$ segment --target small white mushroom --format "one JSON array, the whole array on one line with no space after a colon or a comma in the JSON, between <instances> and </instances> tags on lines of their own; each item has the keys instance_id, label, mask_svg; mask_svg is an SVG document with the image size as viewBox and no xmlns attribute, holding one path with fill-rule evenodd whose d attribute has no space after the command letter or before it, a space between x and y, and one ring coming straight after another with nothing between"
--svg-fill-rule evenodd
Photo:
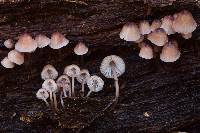
<instances>
[{"instance_id":1,"label":"small white mushroom","mask_svg":"<svg viewBox=\"0 0 200 133\"><path fill-rule=\"evenodd\" d=\"M139 55L141 58L148 59L152 59L153 57L153 50L151 46L143 42L139 44L140 49L141 47Z\"/></svg>"},{"instance_id":2,"label":"small white mushroom","mask_svg":"<svg viewBox=\"0 0 200 133\"><path fill-rule=\"evenodd\" d=\"M84 43L80 42L75 46L74 51L74 53L77 55L81 55L81 56L87 53L88 52L88 48Z\"/></svg>"},{"instance_id":3,"label":"small white mushroom","mask_svg":"<svg viewBox=\"0 0 200 133\"><path fill-rule=\"evenodd\" d=\"M53 66L49 64L45 66L44 67L41 73L41 77L43 80L50 79L56 79L58 77L58 73L54 66Z\"/></svg>"},{"instance_id":4,"label":"small white mushroom","mask_svg":"<svg viewBox=\"0 0 200 133\"><path fill-rule=\"evenodd\" d=\"M56 93L58 90L57 84L56 84L54 80L50 79L47 79L43 82L42 87L42 88L46 89L50 94L50 99L52 107L54 103L54 105L55 109L58 110L57 105Z\"/></svg>"},{"instance_id":5,"label":"small white mushroom","mask_svg":"<svg viewBox=\"0 0 200 133\"><path fill-rule=\"evenodd\" d=\"M151 25L151 31L155 31L157 29L161 27L161 21L156 19L156 20L153 21Z\"/></svg>"},{"instance_id":6,"label":"small white mushroom","mask_svg":"<svg viewBox=\"0 0 200 133\"><path fill-rule=\"evenodd\" d=\"M49 45L51 41L50 40L47 36L40 34L36 36L35 39L37 43L38 47L39 48L43 48Z\"/></svg>"},{"instance_id":7,"label":"small white mushroom","mask_svg":"<svg viewBox=\"0 0 200 133\"><path fill-rule=\"evenodd\" d=\"M1 65L6 68L14 68L15 66L16 65L7 58L9 57L5 57L1 62Z\"/></svg>"},{"instance_id":8,"label":"small white mushroom","mask_svg":"<svg viewBox=\"0 0 200 133\"><path fill-rule=\"evenodd\" d=\"M46 89L41 88L41 90L40 88L36 94L36 97L39 99L43 100L48 107L49 107L49 102L48 104L47 100L49 97L49 95Z\"/></svg>"},{"instance_id":9,"label":"small white mushroom","mask_svg":"<svg viewBox=\"0 0 200 133\"><path fill-rule=\"evenodd\" d=\"M141 21L139 25L140 32L142 35L149 34L151 32L151 28L149 22L146 20L142 21Z\"/></svg>"},{"instance_id":10,"label":"small white mushroom","mask_svg":"<svg viewBox=\"0 0 200 133\"><path fill-rule=\"evenodd\" d=\"M92 92L98 92L102 90L104 85L104 81L99 77L94 75L95 76L91 76L87 81L88 88L90 89L90 90L87 95L88 98L89 96Z\"/></svg>"},{"instance_id":11,"label":"small white mushroom","mask_svg":"<svg viewBox=\"0 0 200 133\"><path fill-rule=\"evenodd\" d=\"M65 36L58 32L56 32L52 34L51 39L51 43L48 45L53 49L59 49L65 46L69 43L69 40L65 38Z\"/></svg>"},{"instance_id":12,"label":"small white mushroom","mask_svg":"<svg viewBox=\"0 0 200 133\"><path fill-rule=\"evenodd\" d=\"M125 71L125 64L123 60L123 59L118 56L114 55L110 55L110 56L105 57L102 62L100 68L101 73L107 78L113 78L115 80L116 96L115 100L117 101L119 96L119 88L118 77L122 75Z\"/></svg>"},{"instance_id":13,"label":"small white mushroom","mask_svg":"<svg viewBox=\"0 0 200 133\"><path fill-rule=\"evenodd\" d=\"M82 93L84 97L84 83L85 85L87 80L90 76L89 71L85 69L83 69L82 71L81 69L79 76L77 76L77 80L80 84L81 82L82 89Z\"/></svg>"},{"instance_id":14,"label":"small white mushroom","mask_svg":"<svg viewBox=\"0 0 200 133\"><path fill-rule=\"evenodd\" d=\"M162 20L162 23L161 28L165 30L165 31L168 35L175 34L175 32L172 27L174 19L173 16L172 16L168 15L170 16L166 16L160 20Z\"/></svg>"},{"instance_id":15,"label":"small white mushroom","mask_svg":"<svg viewBox=\"0 0 200 133\"><path fill-rule=\"evenodd\" d=\"M74 83L75 76L76 78L80 73L80 69L77 65L73 64L72 65L66 66L64 70L64 74L65 74L72 78L72 96L75 96Z\"/></svg>"},{"instance_id":16,"label":"small white mushroom","mask_svg":"<svg viewBox=\"0 0 200 133\"><path fill-rule=\"evenodd\" d=\"M24 54L19 52L15 50L11 50L8 54L8 59L12 62L18 65L22 65L24 62Z\"/></svg>"},{"instance_id":17,"label":"small white mushroom","mask_svg":"<svg viewBox=\"0 0 200 133\"><path fill-rule=\"evenodd\" d=\"M14 43L12 39L8 39L4 42L4 46L9 49L13 48L14 47Z\"/></svg>"}]
</instances>

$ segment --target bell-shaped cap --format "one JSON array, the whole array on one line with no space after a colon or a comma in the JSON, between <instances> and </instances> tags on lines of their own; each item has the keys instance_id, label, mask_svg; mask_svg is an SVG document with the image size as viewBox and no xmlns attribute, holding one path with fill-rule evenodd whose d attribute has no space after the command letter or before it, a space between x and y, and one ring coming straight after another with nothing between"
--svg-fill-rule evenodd
<instances>
[{"instance_id":1,"label":"bell-shaped cap","mask_svg":"<svg viewBox=\"0 0 200 133\"><path fill-rule=\"evenodd\" d=\"M26 33L20 36L19 37L19 38L16 44L15 45L15 49L20 52L23 52L30 53L36 50L37 46L37 42L28 34Z\"/></svg>"},{"instance_id":2,"label":"bell-shaped cap","mask_svg":"<svg viewBox=\"0 0 200 133\"><path fill-rule=\"evenodd\" d=\"M43 88L45 89L49 92L56 92L57 90L57 85L53 79L47 79L43 82L42 87Z\"/></svg>"},{"instance_id":3,"label":"bell-shaped cap","mask_svg":"<svg viewBox=\"0 0 200 133\"><path fill-rule=\"evenodd\" d=\"M46 89L41 88L41 89L38 90L36 94L36 96L38 99L45 100L49 98L49 94Z\"/></svg>"},{"instance_id":4,"label":"bell-shaped cap","mask_svg":"<svg viewBox=\"0 0 200 133\"><path fill-rule=\"evenodd\" d=\"M124 25L120 33L120 38L127 41L137 41L140 37L140 31L138 27L135 23L128 23Z\"/></svg>"},{"instance_id":5,"label":"bell-shaped cap","mask_svg":"<svg viewBox=\"0 0 200 133\"><path fill-rule=\"evenodd\" d=\"M179 33L186 34L191 33L197 28L197 24L192 15L189 11L185 10L181 11L181 12L174 15L174 19L172 27L173 27L174 31L178 32Z\"/></svg>"},{"instance_id":6,"label":"bell-shaped cap","mask_svg":"<svg viewBox=\"0 0 200 133\"><path fill-rule=\"evenodd\" d=\"M104 81L99 77L95 75L93 76L91 76L87 81L88 89L89 87L90 91L94 92L98 92L102 90L104 85Z\"/></svg>"},{"instance_id":7,"label":"bell-shaped cap","mask_svg":"<svg viewBox=\"0 0 200 133\"><path fill-rule=\"evenodd\" d=\"M54 66L53 66L49 64L47 65L45 65L41 73L41 77L43 80L50 79L56 79L58 77L58 73Z\"/></svg>"},{"instance_id":8,"label":"bell-shaped cap","mask_svg":"<svg viewBox=\"0 0 200 133\"><path fill-rule=\"evenodd\" d=\"M169 16L171 15L167 16L166 15L163 19L162 17L162 23L161 28L164 29L167 34L170 35L175 33L172 27L174 19L173 16Z\"/></svg>"},{"instance_id":9,"label":"bell-shaped cap","mask_svg":"<svg viewBox=\"0 0 200 133\"><path fill-rule=\"evenodd\" d=\"M89 71L86 69L82 69L84 70L81 70L79 75L77 77L77 81L80 83L84 83L85 84L87 80L90 76Z\"/></svg>"},{"instance_id":10,"label":"bell-shaped cap","mask_svg":"<svg viewBox=\"0 0 200 133\"><path fill-rule=\"evenodd\" d=\"M7 39L6 41L5 39L4 46L9 49L14 48L14 43L12 39Z\"/></svg>"},{"instance_id":11,"label":"bell-shaped cap","mask_svg":"<svg viewBox=\"0 0 200 133\"><path fill-rule=\"evenodd\" d=\"M77 65L73 64L72 65L66 66L64 70L64 74L68 75L70 77L77 77L80 73L80 69Z\"/></svg>"},{"instance_id":12,"label":"bell-shaped cap","mask_svg":"<svg viewBox=\"0 0 200 133\"><path fill-rule=\"evenodd\" d=\"M36 36L35 39L37 43L38 47L39 48L43 48L49 45L51 41L48 37L42 34L40 34Z\"/></svg>"},{"instance_id":13,"label":"bell-shaped cap","mask_svg":"<svg viewBox=\"0 0 200 133\"><path fill-rule=\"evenodd\" d=\"M162 46L168 42L168 37L166 33L163 29L160 28L150 33L147 38L149 39L147 40L149 40L154 44L158 46Z\"/></svg>"},{"instance_id":14,"label":"bell-shaped cap","mask_svg":"<svg viewBox=\"0 0 200 133\"><path fill-rule=\"evenodd\" d=\"M161 26L161 21L156 19L156 20L153 21L151 25L151 31L155 31L155 30L160 28Z\"/></svg>"},{"instance_id":15,"label":"bell-shaped cap","mask_svg":"<svg viewBox=\"0 0 200 133\"><path fill-rule=\"evenodd\" d=\"M181 54L178 48L178 43L175 41L171 41L167 43L166 42L166 46L165 44L160 55L160 59L164 62L174 62L178 59L179 59Z\"/></svg>"},{"instance_id":16,"label":"bell-shaped cap","mask_svg":"<svg viewBox=\"0 0 200 133\"><path fill-rule=\"evenodd\" d=\"M65 38L65 36L58 32L56 32L52 34L51 39L51 43L48 45L53 49L59 49L65 46L69 43L69 40Z\"/></svg>"},{"instance_id":17,"label":"bell-shaped cap","mask_svg":"<svg viewBox=\"0 0 200 133\"><path fill-rule=\"evenodd\" d=\"M146 20L142 21L141 21L139 25L140 32L142 35L149 34L151 32L151 28L149 22Z\"/></svg>"},{"instance_id":18,"label":"bell-shaped cap","mask_svg":"<svg viewBox=\"0 0 200 133\"><path fill-rule=\"evenodd\" d=\"M16 65L7 58L9 57L5 57L1 62L1 65L6 68L14 68L15 66Z\"/></svg>"},{"instance_id":19,"label":"bell-shaped cap","mask_svg":"<svg viewBox=\"0 0 200 133\"><path fill-rule=\"evenodd\" d=\"M139 44L141 49L140 50L139 56L142 58L147 59L152 59L153 57L153 50L151 46L143 42Z\"/></svg>"},{"instance_id":20,"label":"bell-shaped cap","mask_svg":"<svg viewBox=\"0 0 200 133\"><path fill-rule=\"evenodd\" d=\"M125 64L122 58L118 56L114 55L110 55L110 56L105 57L102 62L100 68L101 73L107 78L115 78L121 76L125 71Z\"/></svg>"},{"instance_id":21,"label":"bell-shaped cap","mask_svg":"<svg viewBox=\"0 0 200 133\"><path fill-rule=\"evenodd\" d=\"M11 50L8 54L8 59L12 62L18 65L22 65L24 62L24 54L19 52L15 50Z\"/></svg>"},{"instance_id":22,"label":"bell-shaped cap","mask_svg":"<svg viewBox=\"0 0 200 133\"><path fill-rule=\"evenodd\" d=\"M88 52L88 48L84 43L80 42L75 46L74 51L74 53L77 55L83 55L87 53Z\"/></svg>"},{"instance_id":23,"label":"bell-shaped cap","mask_svg":"<svg viewBox=\"0 0 200 133\"><path fill-rule=\"evenodd\" d=\"M58 87L61 88L67 88L65 89L70 88L71 88L71 84L70 80L67 75L61 75L57 80L56 82Z\"/></svg>"}]
</instances>

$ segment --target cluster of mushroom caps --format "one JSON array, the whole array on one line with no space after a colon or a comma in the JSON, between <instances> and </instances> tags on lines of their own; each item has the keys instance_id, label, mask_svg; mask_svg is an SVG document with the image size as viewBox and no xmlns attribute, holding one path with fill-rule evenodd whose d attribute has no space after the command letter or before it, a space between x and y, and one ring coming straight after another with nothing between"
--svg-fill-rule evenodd
<instances>
[{"instance_id":1,"label":"cluster of mushroom caps","mask_svg":"<svg viewBox=\"0 0 200 133\"><path fill-rule=\"evenodd\" d=\"M29 34L25 33L18 37L18 42L17 40L16 45L12 39L9 39L4 42L4 46L9 49L13 49L10 51L9 50L8 56L4 58L1 62L2 66L3 66L6 68L14 68L15 66L15 64L20 65L22 65L23 64L25 59L24 54L29 54L33 52L38 48L43 48L47 46L48 46L53 49L59 49L69 44L69 40L62 34L58 32L56 32L51 35L51 39L46 36L42 34L37 35L34 40ZM79 55L83 55L87 53L88 52L88 48L84 43L80 42L75 46L74 50L75 54Z\"/></svg>"},{"instance_id":2,"label":"cluster of mushroom caps","mask_svg":"<svg viewBox=\"0 0 200 133\"><path fill-rule=\"evenodd\" d=\"M128 41L132 41L138 43L139 48L140 46L140 51L139 56L145 59L152 59L153 57L153 48L151 47L151 43L159 47L163 47L161 52L160 55L160 59L165 62L175 62L178 58L179 60L180 54L181 54L179 50L177 41L168 39L168 36L176 33L180 33L181 34L183 38L188 39L192 37L192 32L197 28L197 24L192 15L189 11L185 10L182 11L173 15L166 16L160 20L153 20L152 24L151 24L146 20L139 22L139 26L135 23L133 22L125 24L122 29L120 33L120 38L125 40ZM147 37L147 40L145 40L145 37Z\"/></svg>"},{"instance_id":3,"label":"cluster of mushroom caps","mask_svg":"<svg viewBox=\"0 0 200 133\"><path fill-rule=\"evenodd\" d=\"M37 98L42 100L47 104L45 105L49 106L47 99L50 97L51 106L58 110L58 105L57 101L56 94L59 94L60 98L60 102L62 106L63 107L64 107L64 103L63 98L72 97L76 97L74 83L75 85L75 80L76 78L79 83L81 83L81 96L84 97L85 90L84 85L87 84L89 91L86 96L87 97L93 92L98 92L102 90L104 85L104 81L98 76L95 75L91 76L90 75L89 71L86 69L80 70L80 69L77 65L73 64L72 65L66 66L63 73L64 74L59 77L58 76L58 72L53 65L45 65L41 73L41 77L44 81L41 90L40 88L36 94ZM108 78L112 78L115 80L116 96L115 100L116 102L119 96L119 90L118 77L122 75L125 71L125 65L124 61L120 57L115 55L111 55L104 58L101 64L100 70L103 75ZM68 78L71 77L71 80Z\"/></svg>"}]
</instances>

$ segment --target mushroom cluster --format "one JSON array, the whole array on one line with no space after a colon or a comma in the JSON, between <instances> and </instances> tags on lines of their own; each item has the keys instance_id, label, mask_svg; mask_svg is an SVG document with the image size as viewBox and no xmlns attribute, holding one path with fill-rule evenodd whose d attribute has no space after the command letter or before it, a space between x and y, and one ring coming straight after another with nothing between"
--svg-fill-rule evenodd
<instances>
[{"instance_id":1,"label":"mushroom cluster","mask_svg":"<svg viewBox=\"0 0 200 133\"><path fill-rule=\"evenodd\" d=\"M104 81L98 76L94 75L92 77L87 69L83 69L81 70L78 66L74 64L66 66L64 69L64 70L63 74L58 77L58 72L55 68L55 67L49 64L45 66L44 67L41 73L41 77L44 81L41 89L40 88L36 94L36 95L38 99L42 99L46 104L48 107L49 105L49 104L47 100L50 96L50 100L51 106L58 110L57 104L57 94L59 95L61 104L64 108L64 103L63 98L69 97L75 97L77 96L75 92L75 78L81 85L81 96L84 97L85 97L85 87L84 89L85 84L87 84L89 89L89 91L87 95L86 94L87 98L91 93L92 92L98 92L102 90L104 85Z\"/></svg>"},{"instance_id":2,"label":"mushroom cluster","mask_svg":"<svg viewBox=\"0 0 200 133\"><path fill-rule=\"evenodd\" d=\"M122 29L119 35L121 39L128 41L132 41L139 44L137 45L140 47L140 51L139 56L145 59L152 59L154 50L153 52L152 44L157 47L163 47L160 55L160 59L164 62L174 62L179 59L181 53L180 52L178 47L178 43L174 40L170 40L168 36L177 33L181 34L184 39L188 39L192 37L192 32L197 28L197 24L192 15L189 11L185 10L182 11L173 15L170 15L166 16L160 20L154 20L150 25L149 21L145 20L141 21L138 26L137 24L133 22L125 24ZM146 38L148 40L145 40L145 36Z\"/></svg>"}]
</instances>

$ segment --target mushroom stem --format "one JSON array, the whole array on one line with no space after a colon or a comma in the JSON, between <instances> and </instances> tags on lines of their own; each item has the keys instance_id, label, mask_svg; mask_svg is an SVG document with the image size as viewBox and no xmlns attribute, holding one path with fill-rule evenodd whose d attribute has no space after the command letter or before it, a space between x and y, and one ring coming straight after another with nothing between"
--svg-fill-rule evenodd
<instances>
[{"instance_id":1,"label":"mushroom stem","mask_svg":"<svg viewBox=\"0 0 200 133\"><path fill-rule=\"evenodd\" d=\"M43 99L43 100L45 103L48 108L49 106L49 104L46 99Z\"/></svg>"},{"instance_id":2,"label":"mushroom stem","mask_svg":"<svg viewBox=\"0 0 200 133\"><path fill-rule=\"evenodd\" d=\"M62 107L65 107L63 99L62 95L63 97L63 92L60 93L60 98Z\"/></svg>"},{"instance_id":3,"label":"mushroom stem","mask_svg":"<svg viewBox=\"0 0 200 133\"><path fill-rule=\"evenodd\" d=\"M118 79L115 69L114 65L112 63L112 70L115 82L116 94L115 100L117 103L119 96L119 86Z\"/></svg>"},{"instance_id":4,"label":"mushroom stem","mask_svg":"<svg viewBox=\"0 0 200 133\"><path fill-rule=\"evenodd\" d=\"M82 88L81 92L82 94L82 98L84 95L84 82L81 83Z\"/></svg>"},{"instance_id":5,"label":"mushroom stem","mask_svg":"<svg viewBox=\"0 0 200 133\"><path fill-rule=\"evenodd\" d=\"M86 97L90 97L88 96L93 92L90 90L86 96Z\"/></svg>"},{"instance_id":6,"label":"mushroom stem","mask_svg":"<svg viewBox=\"0 0 200 133\"><path fill-rule=\"evenodd\" d=\"M50 92L50 97L51 105L53 108L53 95L51 90Z\"/></svg>"},{"instance_id":7,"label":"mushroom stem","mask_svg":"<svg viewBox=\"0 0 200 133\"><path fill-rule=\"evenodd\" d=\"M57 102L56 95L57 94L53 93L54 103L55 109L58 110L57 106Z\"/></svg>"},{"instance_id":8,"label":"mushroom stem","mask_svg":"<svg viewBox=\"0 0 200 133\"><path fill-rule=\"evenodd\" d=\"M64 88L63 87L63 92L62 92L64 95L64 97L67 97L67 92L65 91L68 91Z\"/></svg>"},{"instance_id":9,"label":"mushroom stem","mask_svg":"<svg viewBox=\"0 0 200 133\"><path fill-rule=\"evenodd\" d=\"M74 77L72 77L72 97L76 96L75 95L74 86Z\"/></svg>"}]
</instances>

